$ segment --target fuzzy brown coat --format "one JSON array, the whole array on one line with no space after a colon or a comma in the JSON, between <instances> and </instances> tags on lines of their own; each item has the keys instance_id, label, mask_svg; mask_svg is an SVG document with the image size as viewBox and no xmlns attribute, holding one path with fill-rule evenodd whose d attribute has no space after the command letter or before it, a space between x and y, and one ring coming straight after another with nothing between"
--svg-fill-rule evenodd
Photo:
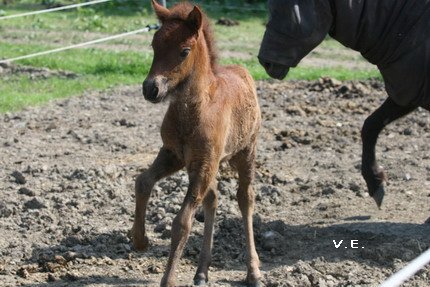
<instances>
[{"instance_id":1,"label":"fuzzy brown coat","mask_svg":"<svg viewBox=\"0 0 430 287\"><path fill-rule=\"evenodd\" d=\"M175 286L175 271L191 230L192 221L197 207L202 204L205 218L204 238L197 270L194 280L195 284L205 283L208 279L208 271L211 259L214 221L217 204L216 175L221 161L226 160L237 169L239 176L239 185L237 198L244 222L244 227L247 243L248 257L247 261L248 269L247 281L250 286L258 286L260 277L259 260L255 248L252 224L252 215L254 207L254 192L251 185L254 177L256 142L261 119L254 81L246 70L239 66L219 66L209 22L199 8L184 2L178 4L169 10L152 1L155 11L162 24L160 30L155 33L152 44L154 51L154 59L149 73L143 84L143 93L146 99L154 103L168 99L170 103L161 128L163 146L153 164L136 179L136 208L133 229L133 241L136 248L140 250L147 248L149 241L145 234L145 217L147 204L154 184L162 178L184 167L189 175L189 187L180 211L172 223L172 237L170 254L166 270L160 286Z\"/></svg>"}]
</instances>

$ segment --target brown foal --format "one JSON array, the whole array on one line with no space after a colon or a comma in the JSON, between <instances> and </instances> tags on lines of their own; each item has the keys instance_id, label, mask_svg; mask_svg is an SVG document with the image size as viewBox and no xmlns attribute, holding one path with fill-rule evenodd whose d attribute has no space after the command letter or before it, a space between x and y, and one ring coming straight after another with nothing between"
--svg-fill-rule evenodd
<instances>
[{"instance_id":1,"label":"brown foal","mask_svg":"<svg viewBox=\"0 0 430 287\"><path fill-rule=\"evenodd\" d=\"M145 234L145 217L147 205L154 184L159 180L185 167L189 176L189 187L183 203L172 225L171 249L166 270L161 282L161 286L175 286L175 271L190 233L196 208L202 203L205 219L203 244L200 254L197 272L194 278L194 285L205 284L208 280L208 270L210 265L215 213L217 206L217 192L216 175L221 161L226 160L238 171L239 183L237 198L244 222L247 251L247 276L246 281L249 286L259 286L260 280L259 259L255 248L252 219L254 207L254 192L252 186L255 168L256 141L261 119L255 86L252 78L246 70L239 66L219 66L208 19L199 8L183 1L169 10L153 1L152 5L163 26L155 33L152 44L154 55L153 62L149 73L143 84L143 93L146 100L157 103L169 98L170 104L162 124L161 131L163 146L152 165L137 178L135 188L136 201L135 218L133 229L133 243L137 250L145 250L148 245L148 239Z\"/></svg>"}]
</instances>

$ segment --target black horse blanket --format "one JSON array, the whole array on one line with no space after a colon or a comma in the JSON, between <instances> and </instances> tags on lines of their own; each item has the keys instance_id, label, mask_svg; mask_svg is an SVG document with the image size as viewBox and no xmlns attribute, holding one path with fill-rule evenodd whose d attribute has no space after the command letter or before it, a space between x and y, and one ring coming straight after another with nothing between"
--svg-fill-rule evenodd
<instances>
[{"instance_id":1,"label":"black horse blanket","mask_svg":"<svg viewBox=\"0 0 430 287\"><path fill-rule=\"evenodd\" d=\"M414 105L419 106L430 106L430 0L287 0L269 0L269 8L271 12L271 18L268 23L266 33L275 33L290 34L287 41L284 36L281 45L288 49L291 55L296 50L298 55L309 52L313 47L306 47L306 41L303 42L303 34L308 34L309 37L317 37L317 31L329 27L328 34L344 45L359 52L370 62L378 66L385 81L387 93L398 104L402 106ZM296 66L301 57L292 66ZM291 11L295 11L293 16Z\"/></svg>"},{"instance_id":2,"label":"black horse blanket","mask_svg":"<svg viewBox=\"0 0 430 287\"><path fill-rule=\"evenodd\" d=\"M387 92L398 105L430 105L430 0L335 0L331 3L335 11L333 25L329 33L334 38L346 46L358 51L370 62L378 66L384 78Z\"/></svg>"}]
</instances>

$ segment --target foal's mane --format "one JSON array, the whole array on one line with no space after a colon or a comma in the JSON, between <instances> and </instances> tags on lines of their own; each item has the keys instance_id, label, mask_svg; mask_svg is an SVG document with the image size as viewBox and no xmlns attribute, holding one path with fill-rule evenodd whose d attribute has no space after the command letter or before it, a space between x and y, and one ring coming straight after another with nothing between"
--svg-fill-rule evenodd
<instances>
[{"instance_id":1,"label":"foal's mane","mask_svg":"<svg viewBox=\"0 0 430 287\"><path fill-rule=\"evenodd\" d=\"M209 20L206 14L202 10L202 28L209 54L211 67L214 71L217 65L218 55L215 45L212 28ZM178 20L185 21L190 13L193 9L194 5L188 2L179 2L170 9L170 16L167 18L170 20Z\"/></svg>"}]
</instances>

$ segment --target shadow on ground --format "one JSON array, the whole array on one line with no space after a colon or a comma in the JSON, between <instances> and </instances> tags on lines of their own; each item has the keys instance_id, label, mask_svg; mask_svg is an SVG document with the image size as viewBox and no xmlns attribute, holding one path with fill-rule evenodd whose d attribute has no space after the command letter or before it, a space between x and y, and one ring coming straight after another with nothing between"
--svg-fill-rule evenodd
<instances>
[{"instance_id":1,"label":"shadow on ground","mask_svg":"<svg viewBox=\"0 0 430 287\"><path fill-rule=\"evenodd\" d=\"M280 220L264 222L256 215L254 222L255 235L258 252L264 269L275 267L282 264L291 265L300 260L309 261L322 257L326 262L335 262L350 260L362 263L369 266L390 267L396 259L407 261L411 260L430 247L430 224L420 224L384 222L367 222L368 217L361 217L362 221L335 224L327 226L293 225L286 224ZM125 232L115 231L111 233L95 234L78 234L66 237L59 244L45 248L35 248L27 263L37 263L43 267L48 262L57 262L56 256L63 256L67 262L78 259L99 258L134 260L132 259L147 260L167 259L170 239L164 239L162 245L153 244L147 252L143 253L135 252ZM245 270L245 239L243 233L242 222L240 218L220 219L214 236L214 244L212 266L222 269L235 269ZM193 233L189 238L183 257L197 265L202 238L200 234ZM108 280L116 281L114 277Z\"/></svg>"},{"instance_id":2,"label":"shadow on ground","mask_svg":"<svg viewBox=\"0 0 430 287\"><path fill-rule=\"evenodd\" d=\"M58 287L63 286L87 286L95 284L99 285L103 285L105 284L109 286L145 286L153 282L145 280L141 280L124 278L103 276L99 276L95 275L96 276L67 278L63 278L57 281L48 283L41 283L22 285L26 287L47 286L54 286Z\"/></svg>"}]
</instances>

